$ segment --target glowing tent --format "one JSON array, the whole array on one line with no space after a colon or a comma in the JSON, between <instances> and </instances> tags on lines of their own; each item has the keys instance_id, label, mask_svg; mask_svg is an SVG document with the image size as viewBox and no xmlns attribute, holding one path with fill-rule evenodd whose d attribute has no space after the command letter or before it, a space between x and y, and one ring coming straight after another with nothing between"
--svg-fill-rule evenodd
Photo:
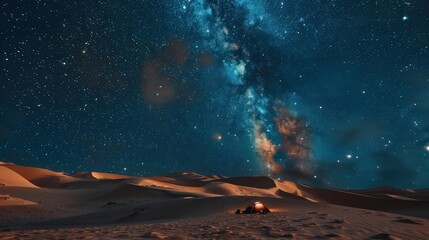
<instances>
[{"instance_id":1,"label":"glowing tent","mask_svg":"<svg viewBox=\"0 0 429 240\"><path fill-rule=\"evenodd\" d=\"M247 214L252 214L257 213L264 214L269 213L271 212L267 206L260 202L255 202L251 204L243 211L242 211L238 209L236 212L238 214L242 213Z\"/></svg>"}]
</instances>

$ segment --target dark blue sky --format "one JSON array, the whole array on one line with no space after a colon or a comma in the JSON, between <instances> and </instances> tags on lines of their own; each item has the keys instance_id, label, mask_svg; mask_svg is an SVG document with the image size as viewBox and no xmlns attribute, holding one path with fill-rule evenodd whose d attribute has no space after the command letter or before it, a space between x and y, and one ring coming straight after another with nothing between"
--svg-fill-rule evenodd
<instances>
[{"instance_id":1,"label":"dark blue sky","mask_svg":"<svg viewBox=\"0 0 429 240\"><path fill-rule=\"evenodd\" d=\"M426 0L292 1L233 0L47 1L8 1L1 4L0 113L0 160L70 172L103 171L145 176L177 171L194 171L206 174L221 174L230 176L263 174L327 187L364 188L386 185L411 188L427 187L429 179L429 29L429 4Z\"/></svg>"}]
</instances>

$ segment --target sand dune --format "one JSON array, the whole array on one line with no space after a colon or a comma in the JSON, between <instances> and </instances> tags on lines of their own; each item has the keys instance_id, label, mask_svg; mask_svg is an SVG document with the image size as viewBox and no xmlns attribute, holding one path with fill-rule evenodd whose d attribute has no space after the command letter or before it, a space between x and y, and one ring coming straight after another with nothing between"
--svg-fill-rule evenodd
<instances>
[{"instance_id":1,"label":"sand dune","mask_svg":"<svg viewBox=\"0 0 429 240\"><path fill-rule=\"evenodd\" d=\"M12 187L12 186L16 187L20 187L37 188L37 186L36 186L29 181L27 179L16 172L8 168L1 165L0 166L0 186L5 186Z\"/></svg>"},{"instance_id":2,"label":"sand dune","mask_svg":"<svg viewBox=\"0 0 429 240\"><path fill-rule=\"evenodd\" d=\"M86 176L86 178L93 179L101 179L99 180L108 179L129 179L130 177L130 176L115 174L109 173L95 172L92 172L88 173L82 173L74 176L82 176L80 177Z\"/></svg>"},{"instance_id":3,"label":"sand dune","mask_svg":"<svg viewBox=\"0 0 429 240\"><path fill-rule=\"evenodd\" d=\"M14 206L21 205L19 206L28 205L33 205L37 203L30 201L15 197L12 197L8 195L1 195L0 193L0 206Z\"/></svg>"},{"instance_id":4,"label":"sand dune","mask_svg":"<svg viewBox=\"0 0 429 240\"><path fill-rule=\"evenodd\" d=\"M425 239L429 234L427 229L429 214L429 190L404 190L384 187L376 189L349 191L330 189L319 189L288 181L280 181L261 176L243 177L206 176L192 172L184 172L143 178L109 173L92 172L70 175L39 168L21 166L8 163L0 163L0 231L1 236L24 238L40 234L39 230L25 230L29 229L48 228L43 234L48 238L60 238L59 232L55 230L73 226L66 238L80 237L89 227L93 232L101 231L114 236L142 237L163 239L181 236L185 239L204 238L237 238L256 239L277 237L286 238L305 238L408 239ZM233 214L236 209L243 209L253 201L262 201L274 212L269 215L243 216ZM119 227L108 230L107 225ZM178 229L188 229L182 232Z\"/></svg>"},{"instance_id":5,"label":"sand dune","mask_svg":"<svg viewBox=\"0 0 429 240\"><path fill-rule=\"evenodd\" d=\"M303 195L319 201L339 205L372 210L396 213L425 218L429 218L429 201L425 200L421 200L399 195L399 190L396 195L380 193L368 195L361 191L344 191L324 189L318 189L307 187L301 185L300 188L304 193Z\"/></svg>"},{"instance_id":6,"label":"sand dune","mask_svg":"<svg viewBox=\"0 0 429 240\"><path fill-rule=\"evenodd\" d=\"M9 163L2 163L0 166L6 167L25 178L28 181L37 186L45 188L58 188L63 186L70 182L76 181L77 179L73 177L67 175L63 173L51 171L46 169L32 167L22 166L17 165Z\"/></svg>"}]
</instances>

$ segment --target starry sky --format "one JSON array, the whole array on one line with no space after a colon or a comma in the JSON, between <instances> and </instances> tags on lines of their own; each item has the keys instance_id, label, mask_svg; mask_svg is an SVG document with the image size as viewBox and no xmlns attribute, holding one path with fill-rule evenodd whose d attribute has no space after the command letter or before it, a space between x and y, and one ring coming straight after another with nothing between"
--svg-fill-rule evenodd
<instances>
[{"instance_id":1,"label":"starry sky","mask_svg":"<svg viewBox=\"0 0 429 240\"><path fill-rule=\"evenodd\" d=\"M204 174L220 174L228 176L261 175L303 182L317 186L343 188L369 188L384 185L406 188L426 188L429 181L429 29L429 3L425 0L269 0L125 0L69 1L47 0L24 1L14 0L1 3L0 28L0 160L68 172L99 171L145 176L181 171L194 171Z\"/></svg>"}]
</instances>

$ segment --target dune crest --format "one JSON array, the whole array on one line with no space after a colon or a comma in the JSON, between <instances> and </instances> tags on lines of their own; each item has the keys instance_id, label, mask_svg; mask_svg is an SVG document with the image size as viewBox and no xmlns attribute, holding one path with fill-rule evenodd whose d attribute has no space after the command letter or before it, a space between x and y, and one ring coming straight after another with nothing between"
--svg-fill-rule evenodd
<instances>
[{"instance_id":1,"label":"dune crest","mask_svg":"<svg viewBox=\"0 0 429 240\"><path fill-rule=\"evenodd\" d=\"M24 177L12 170L7 167L0 165L0 186L15 187L22 187L35 188L39 188L33 184Z\"/></svg>"},{"instance_id":2,"label":"dune crest","mask_svg":"<svg viewBox=\"0 0 429 240\"><path fill-rule=\"evenodd\" d=\"M30 226L57 227L74 225L83 226L97 224L155 224L180 221L198 221L192 225L198 225L200 219L213 220L215 226L250 218L243 216L237 216L233 214L236 210L245 208L249 203L260 201L267 205L273 213L272 217L254 218L256 226L262 221L269 225L260 226L262 233L254 233L258 236L289 238L299 234L303 238L333 238L342 236L342 225L365 229L361 238L369 238L380 235L379 229L383 229L390 236L399 236L406 239L411 236L397 231L398 225L386 225L386 218L393 224L401 224L402 228L407 227L414 232L413 239L418 239L426 234L424 226L429 224L424 218L429 218L429 190L404 190L384 187L376 189L353 191L330 189L320 189L289 181L280 181L265 176L227 177L218 175L206 176L193 172L182 172L150 177L140 177L109 173L89 172L70 175L45 169L21 166L9 163L0 163L0 206L3 213L0 217L0 226ZM234 238L238 236L233 233L217 232L214 238ZM288 231L271 227L284 222ZM320 228L331 232L320 236ZM303 230L299 232L294 232L294 224ZM248 229L236 234L243 234L254 231ZM393 214L401 214L422 218L413 218ZM173 231L164 235L171 236L177 232ZM362 219L371 219L371 224ZM201 227L210 233L210 228Z\"/></svg>"}]
</instances>

